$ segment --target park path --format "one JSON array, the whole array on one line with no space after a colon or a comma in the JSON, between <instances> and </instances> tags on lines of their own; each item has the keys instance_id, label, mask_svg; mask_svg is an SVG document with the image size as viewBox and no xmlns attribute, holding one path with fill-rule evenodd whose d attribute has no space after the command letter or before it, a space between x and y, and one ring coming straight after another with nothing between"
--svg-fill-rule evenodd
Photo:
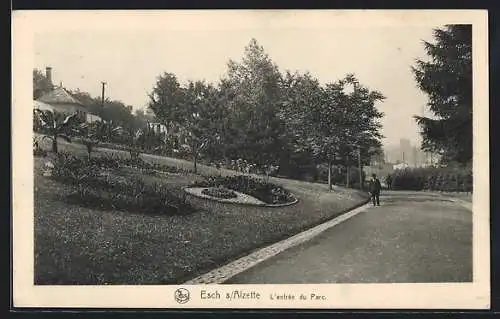
<instances>
[{"instance_id":1,"label":"park path","mask_svg":"<svg viewBox=\"0 0 500 319\"><path fill-rule=\"evenodd\" d=\"M283 252L230 279L227 284L283 284L306 283L418 283L441 282L472 282L472 212L460 202L447 200L439 195L421 192L390 192L381 196L381 207L372 207L303 244Z\"/></svg>"}]
</instances>

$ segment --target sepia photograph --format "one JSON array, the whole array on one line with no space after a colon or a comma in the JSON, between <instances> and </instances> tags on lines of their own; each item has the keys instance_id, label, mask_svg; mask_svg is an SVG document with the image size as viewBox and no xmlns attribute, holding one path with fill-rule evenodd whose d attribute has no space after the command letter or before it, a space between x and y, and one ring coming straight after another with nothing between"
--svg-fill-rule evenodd
<instances>
[{"instance_id":1,"label":"sepia photograph","mask_svg":"<svg viewBox=\"0 0 500 319\"><path fill-rule=\"evenodd\" d=\"M489 188L487 38L487 11L416 11L269 10L101 11L75 11L13 12L13 174L14 302L27 307L177 307L399 308L489 308Z\"/></svg>"}]
</instances>

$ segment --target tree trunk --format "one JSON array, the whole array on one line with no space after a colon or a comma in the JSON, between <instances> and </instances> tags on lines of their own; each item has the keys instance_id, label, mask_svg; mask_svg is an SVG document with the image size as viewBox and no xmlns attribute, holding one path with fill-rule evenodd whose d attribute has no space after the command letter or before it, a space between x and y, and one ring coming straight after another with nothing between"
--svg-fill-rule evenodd
<instances>
[{"instance_id":1,"label":"tree trunk","mask_svg":"<svg viewBox=\"0 0 500 319\"><path fill-rule=\"evenodd\" d=\"M347 177L346 183L346 187L349 188L350 186L350 166L347 166L347 170L346 168L347 173L346 176L347 174L346 179Z\"/></svg>"},{"instance_id":2,"label":"tree trunk","mask_svg":"<svg viewBox=\"0 0 500 319\"><path fill-rule=\"evenodd\" d=\"M328 183L329 191L333 190L332 189L332 164L330 160L328 163Z\"/></svg>"},{"instance_id":3,"label":"tree trunk","mask_svg":"<svg viewBox=\"0 0 500 319\"><path fill-rule=\"evenodd\" d=\"M55 154L59 153L58 152L57 137L56 135L54 138L53 136L52 143L52 152Z\"/></svg>"},{"instance_id":4,"label":"tree trunk","mask_svg":"<svg viewBox=\"0 0 500 319\"><path fill-rule=\"evenodd\" d=\"M361 153L360 148L359 147L358 150L358 163L359 177L360 189L362 190L364 189L362 173Z\"/></svg>"},{"instance_id":5,"label":"tree trunk","mask_svg":"<svg viewBox=\"0 0 500 319\"><path fill-rule=\"evenodd\" d=\"M349 188L350 186L350 168L349 157L347 154L346 165L346 187Z\"/></svg>"},{"instance_id":6,"label":"tree trunk","mask_svg":"<svg viewBox=\"0 0 500 319\"><path fill-rule=\"evenodd\" d=\"M196 175L197 171L197 157L198 157L196 153L194 155L193 161L194 159L194 172Z\"/></svg>"},{"instance_id":7,"label":"tree trunk","mask_svg":"<svg viewBox=\"0 0 500 319\"><path fill-rule=\"evenodd\" d=\"M93 145L86 145L88 156L89 160L91 158L92 146Z\"/></svg>"}]
</instances>

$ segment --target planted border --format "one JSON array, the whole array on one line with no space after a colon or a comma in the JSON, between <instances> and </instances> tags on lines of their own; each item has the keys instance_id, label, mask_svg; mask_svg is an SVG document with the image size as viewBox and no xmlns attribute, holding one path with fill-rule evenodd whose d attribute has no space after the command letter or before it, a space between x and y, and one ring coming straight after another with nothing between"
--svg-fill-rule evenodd
<instances>
[{"instance_id":1,"label":"planted border","mask_svg":"<svg viewBox=\"0 0 500 319\"><path fill-rule=\"evenodd\" d=\"M71 155L61 154L55 158L52 178L57 181L72 186L72 192L64 199L70 203L91 208L97 208L107 210L118 210L151 214L170 215L189 214L196 210L187 202L183 192L180 197L162 184L147 185L140 177L132 177L124 178L113 174L112 170L120 167L119 163L113 160L106 159L105 161L90 159L82 159Z\"/></svg>"},{"instance_id":2,"label":"planted border","mask_svg":"<svg viewBox=\"0 0 500 319\"><path fill-rule=\"evenodd\" d=\"M263 202L265 206L274 207L279 207L294 204L298 201L288 190L281 186L268 182L253 177L242 175L235 175L237 176L213 177L208 178L204 181L194 183L189 187L204 187L208 188L215 187L224 187L253 197Z\"/></svg>"}]
</instances>

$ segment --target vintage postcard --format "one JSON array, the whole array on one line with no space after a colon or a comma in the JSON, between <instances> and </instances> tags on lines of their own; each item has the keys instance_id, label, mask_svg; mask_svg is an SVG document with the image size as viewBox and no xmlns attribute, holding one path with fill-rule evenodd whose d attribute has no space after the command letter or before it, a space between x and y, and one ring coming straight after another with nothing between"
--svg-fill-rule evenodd
<instances>
[{"instance_id":1,"label":"vintage postcard","mask_svg":"<svg viewBox=\"0 0 500 319\"><path fill-rule=\"evenodd\" d=\"M13 298L15 307L152 308L489 309L490 301L489 165L487 11L474 10L292 10L19 11L13 12L13 167Z\"/></svg>"}]
</instances>

